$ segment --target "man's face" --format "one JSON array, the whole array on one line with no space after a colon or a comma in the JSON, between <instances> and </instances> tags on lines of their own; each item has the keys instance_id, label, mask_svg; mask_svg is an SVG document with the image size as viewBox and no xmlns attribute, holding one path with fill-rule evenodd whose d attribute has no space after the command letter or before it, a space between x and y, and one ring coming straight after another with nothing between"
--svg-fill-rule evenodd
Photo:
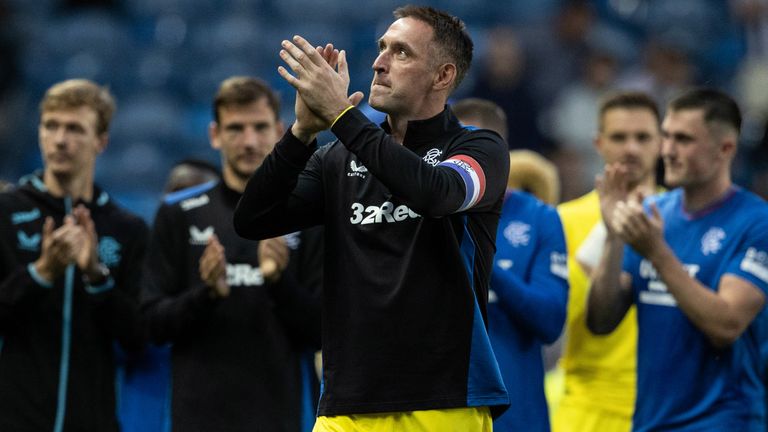
<instances>
[{"instance_id":1,"label":"man's face","mask_svg":"<svg viewBox=\"0 0 768 432\"><path fill-rule=\"evenodd\" d=\"M107 140L107 133L99 135L96 131L97 113L92 108L85 106L80 107L46 111L42 112L39 128L39 143L46 172L58 176L72 177L84 173L92 173L94 169L97 155L106 148Z\"/></svg>"},{"instance_id":2,"label":"man's face","mask_svg":"<svg viewBox=\"0 0 768 432\"><path fill-rule=\"evenodd\" d=\"M425 22L412 18L401 18L394 22L379 40L379 54L372 66L374 73L369 98L369 104L373 108L391 115L405 115L418 111L425 99L431 92L431 88L436 70L435 51L432 41L434 30Z\"/></svg>"},{"instance_id":3,"label":"man's face","mask_svg":"<svg viewBox=\"0 0 768 432\"><path fill-rule=\"evenodd\" d=\"M655 175L655 169L660 151L660 134L657 119L651 110L643 108L626 108L618 107L607 110L603 115L602 128L595 142L598 151L606 164L621 163L627 168L630 183L634 186Z\"/></svg>"},{"instance_id":4,"label":"man's face","mask_svg":"<svg viewBox=\"0 0 768 432\"><path fill-rule=\"evenodd\" d=\"M262 163L265 158L271 151L283 132L283 127L272 110L266 98L262 98L245 106L223 106L219 108L219 122L211 124L210 137L213 148L221 151L224 170L230 172L240 178L247 179Z\"/></svg>"},{"instance_id":5,"label":"man's face","mask_svg":"<svg viewBox=\"0 0 768 432\"><path fill-rule=\"evenodd\" d=\"M662 154L665 166L665 180L669 186L674 187L683 186L692 186L708 182L715 177L725 162L720 154L717 140L705 122L703 110L697 109L668 111L662 124L662 133L663 137Z\"/></svg>"}]
</instances>

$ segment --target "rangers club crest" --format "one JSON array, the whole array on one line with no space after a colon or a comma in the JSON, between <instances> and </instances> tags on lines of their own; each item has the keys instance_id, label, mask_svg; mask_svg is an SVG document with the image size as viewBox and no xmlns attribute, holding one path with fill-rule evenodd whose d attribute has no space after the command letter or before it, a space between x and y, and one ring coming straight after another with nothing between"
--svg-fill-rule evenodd
<instances>
[{"instance_id":1,"label":"rangers club crest","mask_svg":"<svg viewBox=\"0 0 768 432\"><path fill-rule=\"evenodd\" d=\"M726 236L726 234L722 228L716 227L712 227L705 233L701 240L701 251L705 256L717 253L722 247L722 241Z\"/></svg>"},{"instance_id":2,"label":"rangers club crest","mask_svg":"<svg viewBox=\"0 0 768 432\"><path fill-rule=\"evenodd\" d=\"M433 166L435 166L440 162L439 158L442 154L442 151L436 148L434 148L429 150L423 158L424 161L429 164Z\"/></svg>"}]
</instances>

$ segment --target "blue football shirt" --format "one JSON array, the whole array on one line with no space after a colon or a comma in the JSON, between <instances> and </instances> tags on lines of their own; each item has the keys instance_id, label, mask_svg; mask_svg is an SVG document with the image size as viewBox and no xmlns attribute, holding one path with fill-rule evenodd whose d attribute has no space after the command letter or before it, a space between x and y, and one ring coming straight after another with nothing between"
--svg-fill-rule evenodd
<instances>
[{"instance_id":1,"label":"blue football shirt","mask_svg":"<svg viewBox=\"0 0 768 432\"><path fill-rule=\"evenodd\" d=\"M491 343L510 397L510 408L494 422L494 430L505 431L525 430L530 432L549 431L548 413L543 388L544 374L541 350L544 343L551 343L559 336L565 321L567 298L567 256L561 222L556 210L525 192L511 192L505 199L498 228L488 307L488 324Z\"/></svg>"},{"instance_id":2,"label":"blue football shirt","mask_svg":"<svg viewBox=\"0 0 768 432\"><path fill-rule=\"evenodd\" d=\"M637 431L662 430L691 431L711 430L724 431L765 431L765 407L761 348L764 343L766 313L760 313L734 344L725 349L715 349L707 338L684 314L651 264L627 246L623 269L631 274L639 326L637 399L632 428ZM691 215L683 210L683 191L678 189L650 198L656 204L664 221L664 237L689 274L715 292L722 278L726 273L744 279L764 292L768 289L768 205L754 194L734 187L726 197L704 210Z\"/></svg>"}]
</instances>

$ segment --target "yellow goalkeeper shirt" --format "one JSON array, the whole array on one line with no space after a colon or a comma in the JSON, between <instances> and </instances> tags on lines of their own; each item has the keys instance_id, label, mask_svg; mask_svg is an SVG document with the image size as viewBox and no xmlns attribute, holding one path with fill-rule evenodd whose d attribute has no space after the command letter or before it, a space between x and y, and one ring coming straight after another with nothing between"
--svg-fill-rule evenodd
<instances>
[{"instance_id":1,"label":"yellow goalkeeper shirt","mask_svg":"<svg viewBox=\"0 0 768 432\"><path fill-rule=\"evenodd\" d=\"M628 416L632 415L635 400L637 325L634 305L629 311L615 331L605 336L594 335L586 328L586 305L589 282L588 277L574 258L579 247L596 224L601 221L598 196L594 190L581 197L561 204L557 207L562 223L567 245L570 289L567 314L565 344L560 364L565 374L565 392L561 400L567 400L571 403L593 406Z\"/></svg>"}]
</instances>

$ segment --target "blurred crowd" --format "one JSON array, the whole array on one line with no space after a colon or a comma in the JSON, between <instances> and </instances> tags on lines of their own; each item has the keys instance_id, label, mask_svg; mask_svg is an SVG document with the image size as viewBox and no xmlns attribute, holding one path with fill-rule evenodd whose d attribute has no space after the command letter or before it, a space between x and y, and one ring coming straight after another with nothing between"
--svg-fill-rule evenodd
<instances>
[{"instance_id":1,"label":"blurred crowd","mask_svg":"<svg viewBox=\"0 0 768 432\"><path fill-rule=\"evenodd\" d=\"M38 1L0 0L0 161L0 178L12 181L39 165L38 155L27 145L36 139L37 102L47 87L61 79L83 76L108 85L116 96L119 108L111 131L111 149L103 157L96 177L121 200L149 220L160 196L163 178L174 162L186 157L217 160L204 138L210 115L207 99L222 79L235 74L262 76L287 99L292 93L275 71L280 40L299 31L315 43L331 41L349 52L353 89L367 91L373 43L382 32L394 3L388 0L370 1L361 9L351 0L324 2L305 0L272 1L216 0L44 0ZM768 0L551 0L532 2L486 2L427 1L463 17L477 45L475 66L453 97L482 97L496 102L508 113L509 147L535 150L556 163L563 179L563 201L589 190L600 164L593 150L598 99L612 89L641 90L652 94L662 106L675 92L696 84L719 87L734 95L746 114L743 141L735 172L736 182L767 197L768 191L768 146L766 135L768 113ZM283 118L292 119L291 103L284 103Z\"/></svg>"}]
</instances>

